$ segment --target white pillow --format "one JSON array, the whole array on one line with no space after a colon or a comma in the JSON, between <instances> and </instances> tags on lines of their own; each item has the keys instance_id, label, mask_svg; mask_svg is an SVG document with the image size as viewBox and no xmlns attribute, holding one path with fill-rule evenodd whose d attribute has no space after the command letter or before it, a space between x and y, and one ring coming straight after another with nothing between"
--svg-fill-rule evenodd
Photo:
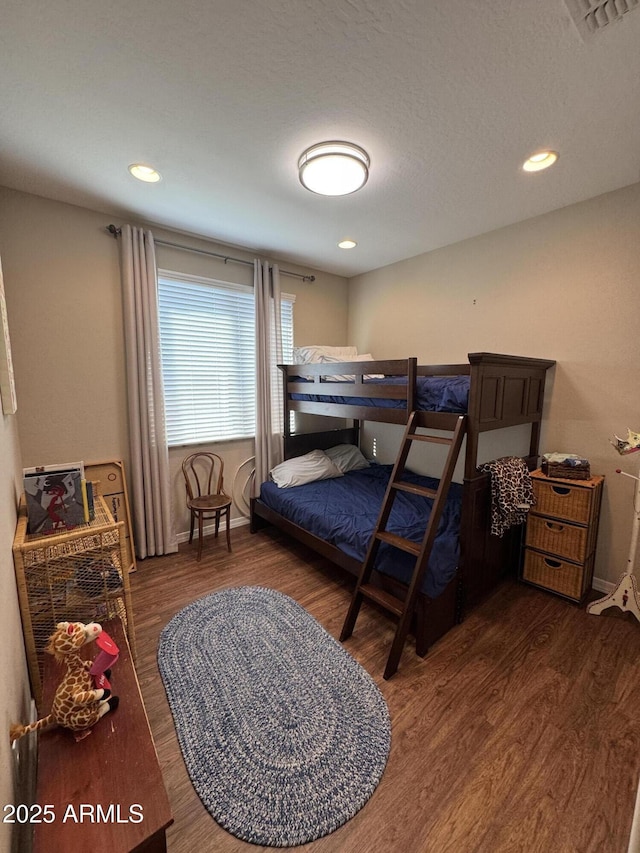
<instances>
[{"instance_id":1,"label":"white pillow","mask_svg":"<svg viewBox=\"0 0 640 853\"><path fill-rule=\"evenodd\" d=\"M354 360L357 355L357 347L337 347L316 345L301 347L293 347L293 364L317 363L322 361L322 355L335 356L335 361L345 361Z\"/></svg>"},{"instance_id":2,"label":"white pillow","mask_svg":"<svg viewBox=\"0 0 640 853\"><path fill-rule=\"evenodd\" d=\"M325 451L326 455L332 460L342 473L344 473L369 467L369 463L356 445L342 444L330 448Z\"/></svg>"},{"instance_id":3,"label":"white pillow","mask_svg":"<svg viewBox=\"0 0 640 853\"><path fill-rule=\"evenodd\" d=\"M304 455L287 460L274 467L270 472L270 478L279 488L286 488L320 480L344 476L342 472L327 455L324 451L314 450Z\"/></svg>"}]
</instances>

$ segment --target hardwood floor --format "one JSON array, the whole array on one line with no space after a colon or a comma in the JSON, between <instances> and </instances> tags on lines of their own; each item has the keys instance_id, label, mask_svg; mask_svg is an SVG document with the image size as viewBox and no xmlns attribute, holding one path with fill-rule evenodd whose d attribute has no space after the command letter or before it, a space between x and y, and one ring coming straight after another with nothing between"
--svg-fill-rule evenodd
<instances>
[{"instance_id":1,"label":"hardwood floor","mask_svg":"<svg viewBox=\"0 0 640 853\"><path fill-rule=\"evenodd\" d=\"M435 645L424 660L417 657L410 639L396 675L386 683L381 677L394 628L386 616L364 604L354 636L344 645L371 674L387 700L392 720L392 747L386 771L372 798L352 820L330 835L302 847L317 853L556 853L626 853L640 769L640 627L632 616L612 609L597 617L542 591L509 581ZM140 561L132 580L140 681L175 820L168 832L168 853L252 851L258 849L229 835L209 816L192 788L181 757L156 660L158 634L169 619L186 604L221 587L258 584L280 590L299 602L337 638L350 598L350 582L338 569L274 530L251 535L246 527L232 533L233 554L228 555L223 538L205 540L202 561L197 564L195 546L181 545L179 555Z\"/></svg>"}]
</instances>

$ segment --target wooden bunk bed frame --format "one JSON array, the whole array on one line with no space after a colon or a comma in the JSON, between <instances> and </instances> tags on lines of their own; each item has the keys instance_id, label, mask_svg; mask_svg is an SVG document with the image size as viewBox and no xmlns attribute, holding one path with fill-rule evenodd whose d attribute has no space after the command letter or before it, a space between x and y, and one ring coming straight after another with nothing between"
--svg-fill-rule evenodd
<instances>
[{"instance_id":1,"label":"wooden bunk bed frame","mask_svg":"<svg viewBox=\"0 0 640 853\"><path fill-rule=\"evenodd\" d=\"M491 492L489 474L477 472L478 441L481 433L526 424L531 426L528 454L523 457L530 470L537 468L546 374L556 361L483 352L468 354L468 364L418 365L416 358L368 362L348 362L329 364L282 365L284 410L284 457L290 459L316 449L325 449L343 442L359 446L361 420L406 424L409 413L415 410L418 377L470 375L460 535L461 558L457 577L438 598L432 600L421 594L417 605L416 648L421 655L461 617L464 610L473 606L492 590L500 580L517 567L519 557L520 529L515 527L501 538L490 535ZM251 528L253 533L270 523L352 574L358 576L361 563L273 510L256 497L251 500ZM353 420L352 427L299 434L290 434L290 411ZM364 397L402 402L402 408L292 398L292 395L328 395L340 399ZM460 414L441 412L420 412L419 417L423 427L451 432ZM372 373L389 377L407 376L406 384L367 383L363 377ZM375 581L398 597L402 595L402 584L378 572ZM331 376L352 375L354 382L330 382Z\"/></svg>"}]
</instances>

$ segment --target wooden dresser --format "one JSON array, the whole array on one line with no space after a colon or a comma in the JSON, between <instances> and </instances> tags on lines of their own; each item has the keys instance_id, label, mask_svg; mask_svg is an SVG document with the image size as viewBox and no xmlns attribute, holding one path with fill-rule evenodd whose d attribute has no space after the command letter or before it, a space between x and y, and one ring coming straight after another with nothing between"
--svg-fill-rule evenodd
<instances>
[{"instance_id":1,"label":"wooden dresser","mask_svg":"<svg viewBox=\"0 0 640 853\"><path fill-rule=\"evenodd\" d=\"M539 469L531 473L536 503L528 515L521 578L527 583L543 588L574 602L582 604L591 588L604 476L596 475L587 480L573 480L546 476Z\"/></svg>"}]
</instances>

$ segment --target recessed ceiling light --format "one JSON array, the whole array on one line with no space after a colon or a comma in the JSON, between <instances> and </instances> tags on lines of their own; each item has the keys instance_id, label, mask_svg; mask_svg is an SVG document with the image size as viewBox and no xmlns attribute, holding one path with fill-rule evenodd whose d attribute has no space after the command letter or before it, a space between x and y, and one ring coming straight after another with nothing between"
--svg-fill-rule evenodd
<instances>
[{"instance_id":1,"label":"recessed ceiling light","mask_svg":"<svg viewBox=\"0 0 640 853\"><path fill-rule=\"evenodd\" d=\"M533 155L526 160L522 167L525 171L532 172L544 170L554 164L557 160L559 155L556 151L544 150Z\"/></svg>"},{"instance_id":2,"label":"recessed ceiling light","mask_svg":"<svg viewBox=\"0 0 640 853\"><path fill-rule=\"evenodd\" d=\"M357 246L357 242L351 239L347 238L342 240L337 244L339 248L345 249L349 249L353 248Z\"/></svg>"},{"instance_id":3,"label":"recessed ceiling light","mask_svg":"<svg viewBox=\"0 0 640 853\"><path fill-rule=\"evenodd\" d=\"M321 143L312 146L303 152L298 161L299 178L304 187L315 193L331 196L338 196L352 193L363 187L368 178L370 162L367 152L358 146L347 142L334 141Z\"/></svg>"},{"instance_id":4,"label":"recessed ceiling light","mask_svg":"<svg viewBox=\"0 0 640 853\"><path fill-rule=\"evenodd\" d=\"M160 173L152 167L141 164L133 164L128 167L131 175L139 180L152 183L158 182L162 179Z\"/></svg>"}]
</instances>

